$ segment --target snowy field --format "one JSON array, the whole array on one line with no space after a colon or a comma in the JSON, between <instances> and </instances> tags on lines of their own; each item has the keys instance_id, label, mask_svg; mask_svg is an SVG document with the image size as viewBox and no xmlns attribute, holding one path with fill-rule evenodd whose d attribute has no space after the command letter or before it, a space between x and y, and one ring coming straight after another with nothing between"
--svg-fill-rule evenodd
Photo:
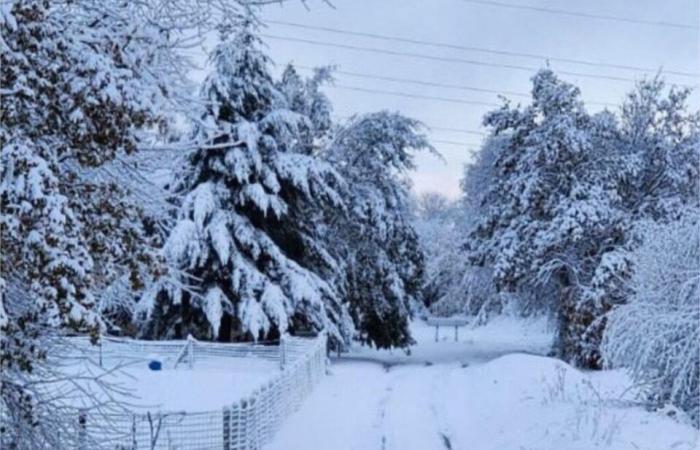
<instances>
[{"instance_id":1,"label":"snowy field","mask_svg":"<svg viewBox=\"0 0 700 450\"><path fill-rule=\"evenodd\" d=\"M271 361L257 358L216 358L197 362L191 369L184 365L176 369L168 368L158 371L153 371L148 368L146 362L129 366L120 373L120 381L134 397L133 403L148 410L178 411L184 410L190 412L217 410L251 394L279 371L279 365Z\"/></svg>"},{"instance_id":2,"label":"snowy field","mask_svg":"<svg viewBox=\"0 0 700 450\"><path fill-rule=\"evenodd\" d=\"M280 372L279 363L268 359L251 356L241 357L218 357L198 358L190 369L185 362L174 368L171 360L154 354L149 357L142 357L126 359L105 357L102 366L107 373L103 380L114 389L114 397L137 412L179 411L196 412L218 410L248 396ZM102 373L103 369L99 369L94 362L79 361L65 366L65 370L76 379L91 373ZM151 370L148 366L153 359L162 362L162 370ZM78 403L83 402L83 396L75 396L74 401ZM89 387L90 383L80 383L85 388ZM104 397L98 393L98 398Z\"/></svg>"},{"instance_id":3,"label":"snowy field","mask_svg":"<svg viewBox=\"0 0 700 450\"><path fill-rule=\"evenodd\" d=\"M698 434L694 428L657 413L648 412L634 403L636 395L627 376L621 371L584 373L558 360L541 356L549 347L552 336L543 322L528 324L501 317L483 328L460 330L460 341L454 343L452 329L441 329L441 342L434 342L434 328L419 322L412 324L416 344L409 355L395 351L378 351L362 348L333 361L332 374L324 379L297 413L289 418L270 446L270 450L318 449L339 450L393 449L398 450L458 450L585 450L596 448L623 450L696 449Z\"/></svg>"}]
</instances>

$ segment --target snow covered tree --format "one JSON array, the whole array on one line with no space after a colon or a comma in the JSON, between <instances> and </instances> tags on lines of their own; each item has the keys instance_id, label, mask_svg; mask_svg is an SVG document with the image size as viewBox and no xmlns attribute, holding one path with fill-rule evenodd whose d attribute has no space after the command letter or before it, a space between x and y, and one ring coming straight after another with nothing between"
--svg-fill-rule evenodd
<instances>
[{"instance_id":1,"label":"snow covered tree","mask_svg":"<svg viewBox=\"0 0 700 450\"><path fill-rule=\"evenodd\" d=\"M408 207L408 190L404 178L406 171L414 168L413 156L415 151L432 149L424 135L420 133L420 123L395 113L379 112L353 118L338 131L329 147L327 156L347 182L349 189L345 192L348 214L337 217L333 225L333 240L331 246L339 261L344 261L344 280L338 281L346 298L361 340L381 348L396 346L403 347L412 343L408 326L412 303L421 303L424 271L424 258L411 222Z\"/></svg>"},{"instance_id":2,"label":"snow covered tree","mask_svg":"<svg viewBox=\"0 0 700 450\"><path fill-rule=\"evenodd\" d=\"M637 227L643 243L631 253L630 257L634 262L634 270L629 283L631 294L627 303L614 308L609 314L603 342L603 354L608 366L629 368L635 381L641 384L654 405L662 406L669 402L688 412L697 426L700 422L700 305L697 301L700 297L700 214L697 209L687 213L680 220L660 225L650 220L640 222Z\"/></svg>"},{"instance_id":3,"label":"snow covered tree","mask_svg":"<svg viewBox=\"0 0 700 450\"><path fill-rule=\"evenodd\" d=\"M621 162L617 164L619 176L619 194L622 199L623 207L630 215L633 220L650 219L663 222L676 220L691 206L698 205L700 188L700 167L697 163L700 159L700 111L688 111L688 99L691 90L671 87L668 92L663 81L657 78L638 83L637 87L627 95L621 109L619 131L616 144Z\"/></svg>"},{"instance_id":4,"label":"snow covered tree","mask_svg":"<svg viewBox=\"0 0 700 450\"><path fill-rule=\"evenodd\" d=\"M475 230L469 243L474 261L478 264L493 267L494 282L500 290L517 291L530 286L557 285L558 297L557 307L560 320L559 355L582 366L593 367L600 365L597 347L600 337L600 329L592 329L593 322L600 317L616 299L610 286L603 286L603 277L598 271L616 263L621 271L627 270L627 260L612 257L612 251L623 242L622 218L614 206L616 198L614 179L605 166L612 156L600 138L613 128L608 113L590 117L585 111L577 88L557 79L551 71L542 70L533 79L533 104L524 108L512 108L508 105L486 116L485 123L493 127L495 135L501 135L504 141L495 163L498 178L487 195L489 204L484 218ZM614 284L613 277L604 280Z\"/></svg>"},{"instance_id":5,"label":"snow covered tree","mask_svg":"<svg viewBox=\"0 0 700 450\"><path fill-rule=\"evenodd\" d=\"M283 94L286 101L286 107L297 113L304 115L309 119L311 127L304 137L307 154L318 153L314 148L322 148L330 135L333 123L331 118L332 108L331 102L321 90L322 85L332 82L332 67L322 67L314 69L313 75L307 79L303 79L292 64L288 64L283 73L280 81L276 84L279 91Z\"/></svg>"},{"instance_id":6,"label":"snow covered tree","mask_svg":"<svg viewBox=\"0 0 700 450\"><path fill-rule=\"evenodd\" d=\"M3 409L13 409L13 416L2 417L12 445L58 448L52 431L41 424L61 420L71 408L65 408L59 417L54 417L56 401L49 393L39 399L38 391L29 389L46 380L34 379L28 384L22 383L43 364L50 338L67 330L96 334L103 323L94 308L96 290L133 269L133 283L142 287L141 271L151 260L140 260L142 245L137 209L127 210L118 187L87 177L87 173L115 159L118 155L133 152L138 145L137 130L158 124L158 99L164 95L158 85L143 77L145 62L134 59L145 47L130 43L131 26L107 16L102 8L78 2L25 1L4 2L0 7L0 82L3 107L0 113L0 159L2 163L0 189L0 233L4 242L0 259L3 311L1 346L2 397Z\"/></svg>"},{"instance_id":7,"label":"snow covered tree","mask_svg":"<svg viewBox=\"0 0 700 450\"><path fill-rule=\"evenodd\" d=\"M352 327L345 306L335 289L322 278L323 271L310 262L322 261L331 268L334 263L324 250L316 246L318 226L305 222L305 213L343 204L336 188L343 183L332 167L305 152L303 134L311 127L309 118L284 107L286 101L274 83L268 69L269 59L261 50L254 19L246 15L221 28L221 40L211 55L212 72L205 82L202 93L208 109L199 122L195 139L202 143L191 155L182 172L178 190L183 196L177 221L164 246L165 257L177 270L174 275L147 293L142 302L147 314L146 337L184 337L189 333L204 339L241 340L273 338L287 331L308 328L328 331L335 343L344 344L352 334Z\"/></svg>"},{"instance_id":8,"label":"snow covered tree","mask_svg":"<svg viewBox=\"0 0 700 450\"><path fill-rule=\"evenodd\" d=\"M533 79L533 104L524 108L512 108L508 105L486 116L485 120L504 141L496 162L496 181L487 194L485 215L471 236L469 246L472 260L477 264L493 267L495 283L500 290L515 291L556 292L554 306L559 318L559 337L556 348L560 356L582 367L601 367L600 344L606 321L605 314L614 305L624 303L630 289L625 281L632 275L633 264L628 251L636 246L630 232L635 222L646 217L661 221L672 219L684 208L697 203L698 171L694 165L699 156L697 114L686 113L687 92L671 90L667 98L662 98L662 85L657 81L641 83L623 106L620 120L607 111L591 116L585 110L577 88L557 79L552 72L543 69Z\"/></svg>"}]
</instances>

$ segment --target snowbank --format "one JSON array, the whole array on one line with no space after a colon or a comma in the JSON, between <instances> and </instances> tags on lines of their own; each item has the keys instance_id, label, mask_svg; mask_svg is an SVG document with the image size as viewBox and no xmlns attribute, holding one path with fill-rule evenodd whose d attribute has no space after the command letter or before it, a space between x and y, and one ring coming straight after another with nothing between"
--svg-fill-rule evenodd
<instances>
[{"instance_id":1,"label":"snowbank","mask_svg":"<svg viewBox=\"0 0 700 450\"><path fill-rule=\"evenodd\" d=\"M697 448L698 436L697 430L661 414L647 411L636 402L630 379L621 371L582 372L561 361L530 353L548 349L551 337L543 323L527 324L511 319L501 319L490 325L460 332L460 341L455 343L451 332L438 342L434 343L434 330L420 323L413 324L414 335L418 342L409 356L401 352L375 351L363 348L335 362L331 375L325 379L298 413L291 417L270 446L270 450L288 450L302 448L321 448L329 450L358 450L374 448L388 450L589 450L595 448L619 450L688 450Z\"/></svg>"}]
</instances>

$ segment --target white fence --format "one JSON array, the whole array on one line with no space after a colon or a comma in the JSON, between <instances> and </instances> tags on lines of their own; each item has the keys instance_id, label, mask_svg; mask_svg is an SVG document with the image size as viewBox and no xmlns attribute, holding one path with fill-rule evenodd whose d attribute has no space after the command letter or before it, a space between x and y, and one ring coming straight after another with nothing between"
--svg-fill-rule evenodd
<instances>
[{"instance_id":1,"label":"white fence","mask_svg":"<svg viewBox=\"0 0 700 450\"><path fill-rule=\"evenodd\" d=\"M139 341L104 337L100 345L89 350L96 359L145 359L154 354L161 356L169 365L196 364L198 360L227 357L257 357L279 362L281 370L252 393L249 397L227 399L230 403L218 411L198 412L179 411L117 414L108 416L91 417L87 412L78 419L85 436L83 450L92 449L98 443L101 448L124 450L205 450L209 449L240 450L260 449L270 441L285 419L297 409L326 372L326 336L322 334L314 338L284 337L278 345L240 344L226 344L201 342L190 339L185 343L181 341ZM222 400L226 398L226 392L221 392Z\"/></svg>"}]
</instances>

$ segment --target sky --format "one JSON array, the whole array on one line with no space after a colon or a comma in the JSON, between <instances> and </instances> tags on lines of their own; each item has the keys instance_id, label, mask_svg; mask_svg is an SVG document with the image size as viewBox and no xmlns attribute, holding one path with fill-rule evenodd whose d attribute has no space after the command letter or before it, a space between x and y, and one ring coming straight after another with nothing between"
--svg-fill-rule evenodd
<instances>
[{"instance_id":1,"label":"sky","mask_svg":"<svg viewBox=\"0 0 700 450\"><path fill-rule=\"evenodd\" d=\"M263 38L279 73L289 61L304 67L335 65L339 71L385 78L397 78L515 93L528 94L534 70L548 65L556 71L570 72L560 77L579 86L585 101L617 105L635 81L663 70L700 74L699 0L589 0L585 2L556 0L331 0L331 5L323 0L289 1L262 8ZM459 89L363 78L337 72L335 85L326 89L340 119L349 115L386 109L399 112L423 121L428 126L433 145L444 156L443 160L429 154L418 154L416 171L410 175L415 193L434 191L455 199L460 195L459 182L463 169L483 138L482 116L501 102L497 94ZM304 28L299 25L441 43L462 47L473 47L534 55L530 57L507 55L433 46ZM686 24L690 28L557 14L536 10L510 8L493 4L506 3L647 21ZM700 77L666 74L668 82L697 86ZM558 60L564 59L638 67L646 71L577 64ZM357 47L419 55L423 57L371 52ZM700 94L696 91L691 99L693 109L700 108ZM504 95L515 103L527 103L527 97ZM627 79L592 78L575 74L588 74ZM366 90L400 92L411 98ZM589 104L589 110L597 111L605 106ZM494 64L498 67L472 64L465 61ZM497 65L519 66L529 70L501 67ZM344 45L340 48L318 44ZM438 97L442 100L415 97Z\"/></svg>"}]
</instances>

